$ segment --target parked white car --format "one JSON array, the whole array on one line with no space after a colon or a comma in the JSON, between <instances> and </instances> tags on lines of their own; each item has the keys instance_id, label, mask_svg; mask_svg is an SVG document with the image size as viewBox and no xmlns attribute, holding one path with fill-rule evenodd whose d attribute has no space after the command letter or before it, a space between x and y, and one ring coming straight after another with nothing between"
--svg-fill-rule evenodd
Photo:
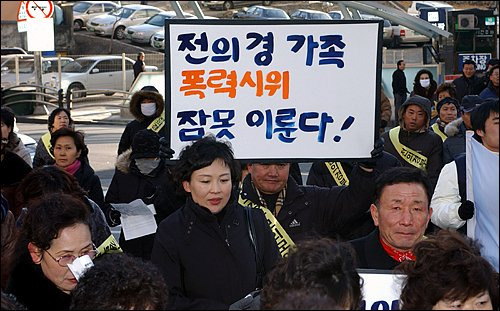
<instances>
[{"instance_id":1,"label":"parked white car","mask_svg":"<svg viewBox=\"0 0 500 311\"><path fill-rule=\"evenodd\" d=\"M150 45L155 48L163 52L164 51L165 41L164 43L165 38L164 33L164 29L162 29L153 34L153 35L151 38ZM216 17L206 15L205 14L204 19L219 19Z\"/></svg>"},{"instance_id":2,"label":"parked white car","mask_svg":"<svg viewBox=\"0 0 500 311\"><path fill-rule=\"evenodd\" d=\"M150 18L145 22L143 24L132 26L127 27L125 32L126 34L126 38L130 40L135 43L146 44L150 43L153 35L158 31L163 29L165 24L165 20L168 19L177 18L175 11L168 11L164 12L161 12ZM184 12L186 19L196 19L196 17L192 14Z\"/></svg>"},{"instance_id":3,"label":"parked white car","mask_svg":"<svg viewBox=\"0 0 500 311\"><path fill-rule=\"evenodd\" d=\"M34 56L27 54L12 54L1 57L1 84L2 88L7 88L16 85L16 73L15 58L18 57L19 84L27 83L30 84L35 84L35 77ZM58 69L58 57L42 57L42 77L46 74L51 73L57 73ZM61 57L61 67L73 61L73 58L67 57ZM42 83L47 82L42 78Z\"/></svg>"},{"instance_id":4,"label":"parked white car","mask_svg":"<svg viewBox=\"0 0 500 311\"><path fill-rule=\"evenodd\" d=\"M142 24L151 17L163 11L162 9L147 5L132 4L123 6L115 11L92 18L87 24L87 31L93 32L97 35L113 36L114 38L121 39L125 38L125 29L130 26ZM114 32L112 31L114 26Z\"/></svg>"},{"instance_id":5,"label":"parked white car","mask_svg":"<svg viewBox=\"0 0 500 311\"><path fill-rule=\"evenodd\" d=\"M78 1L73 6L73 27L75 31L81 30L87 23L90 19L99 15L106 13L111 12L120 7L117 3L110 1Z\"/></svg>"},{"instance_id":6,"label":"parked white car","mask_svg":"<svg viewBox=\"0 0 500 311\"><path fill-rule=\"evenodd\" d=\"M107 55L103 56L94 56L80 57L64 66L61 77L61 87L66 95L70 91L95 89L116 90L123 90L122 81L123 77L122 62L122 57L114 55ZM129 89L134 79L133 70L134 61L126 56L125 59L126 90ZM57 75L53 74L49 74L44 77L48 81L53 81L58 84ZM156 71L159 69L155 66L146 66L146 71ZM77 93L72 97L84 97L86 93ZM114 92L107 92L106 95L112 95Z\"/></svg>"}]
</instances>

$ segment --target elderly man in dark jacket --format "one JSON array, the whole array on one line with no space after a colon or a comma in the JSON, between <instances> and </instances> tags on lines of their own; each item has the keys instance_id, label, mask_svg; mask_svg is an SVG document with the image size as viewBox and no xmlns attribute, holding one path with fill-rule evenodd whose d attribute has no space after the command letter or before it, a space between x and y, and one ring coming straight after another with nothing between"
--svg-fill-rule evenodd
<instances>
[{"instance_id":1,"label":"elderly man in dark jacket","mask_svg":"<svg viewBox=\"0 0 500 311\"><path fill-rule=\"evenodd\" d=\"M435 186L442 166L442 139L436 134L429 130L429 122L431 115L431 102L426 98L416 95L409 97L401 107L398 114L400 125L383 134L382 137L385 141L385 150L398 158L404 167L416 167L426 171L431 183L432 190Z\"/></svg>"},{"instance_id":2,"label":"elderly man in dark jacket","mask_svg":"<svg viewBox=\"0 0 500 311\"><path fill-rule=\"evenodd\" d=\"M269 222L271 216L276 221L276 227L272 224L271 229L278 227L274 234L281 252L285 254L284 250L296 241L313 236L328 236L337 237L340 228L358 218L367 211L374 192L374 181L378 174L373 168L375 163L355 165L350 174L350 182L348 186L325 188L314 186L298 186L293 178L289 176L290 163L253 163L248 165L249 173L244 180L240 196L240 204L264 209ZM372 157L378 159L383 153L383 142L378 141L375 148L372 152Z\"/></svg>"}]
</instances>

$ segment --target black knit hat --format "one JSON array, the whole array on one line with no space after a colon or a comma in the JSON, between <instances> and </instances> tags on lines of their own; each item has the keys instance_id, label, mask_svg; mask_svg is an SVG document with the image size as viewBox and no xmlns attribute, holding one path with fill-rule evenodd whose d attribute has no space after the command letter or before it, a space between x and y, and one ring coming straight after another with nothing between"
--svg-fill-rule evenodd
<instances>
[{"instance_id":1,"label":"black knit hat","mask_svg":"<svg viewBox=\"0 0 500 311\"><path fill-rule=\"evenodd\" d=\"M409 97L401 106L399 113L400 118L407 107L412 104L420 106L426 113L427 117L427 121L429 121L431 117L431 104L430 100L424 97L418 95L414 95L414 96Z\"/></svg>"},{"instance_id":2,"label":"black knit hat","mask_svg":"<svg viewBox=\"0 0 500 311\"><path fill-rule=\"evenodd\" d=\"M159 157L159 150L160 146L159 139L159 135L155 132L148 129L144 129L139 131L135 134L131 145L132 151L130 155L130 159L133 160L139 158L154 158Z\"/></svg>"},{"instance_id":3,"label":"black knit hat","mask_svg":"<svg viewBox=\"0 0 500 311\"><path fill-rule=\"evenodd\" d=\"M483 99L481 98L477 95L467 95L462 98L462 100L461 107L464 112L470 112L476 107L482 103Z\"/></svg>"},{"instance_id":4,"label":"black knit hat","mask_svg":"<svg viewBox=\"0 0 500 311\"><path fill-rule=\"evenodd\" d=\"M449 97L445 97L437 103L436 108L436 109L439 115L440 111L440 110L444 104L454 104L458 112L459 108L459 104L457 100L453 98Z\"/></svg>"}]
</instances>

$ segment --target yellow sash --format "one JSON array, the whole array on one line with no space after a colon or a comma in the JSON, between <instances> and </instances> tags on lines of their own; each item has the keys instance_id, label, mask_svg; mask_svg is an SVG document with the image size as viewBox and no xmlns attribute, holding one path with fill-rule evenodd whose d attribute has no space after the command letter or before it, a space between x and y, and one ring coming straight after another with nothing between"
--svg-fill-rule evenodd
<instances>
[{"instance_id":1,"label":"yellow sash","mask_svg":"<svg viewBox=\"0 0 500 311\"><path fill-rule=\"evenodd\" d=\"M446 134L442 132L439 128L439 125L436 123L435 123L430 127L433 129L434 133L438 134L441 138L443 142L448 138Z\"/></svg>"},{"instance_id":2,"label":"yellow sash","mask_svg":"<svg viewBox=\"0 0 500 311\"><path fill-rule=\"evenodd\" d=\"M116 240L113 235L112 233L98 248L99 254L110 253L119 252L123 252L121 248Z\"/></svg>"},{"instance_id":3,"label":"yellow sash","mask_svg":"<svg viewBox=\"0 0 500 311\"><path fill-rule=\"evenodd\" d=\"M51 134L50 132L46 132L41 138L44 145L49 155L54 159L54 155L52 154L51 150L50 150L52 146L51 145L51 141L50 143L51 138Z\"/></svg>"},{"instance_id":4,"label":"yellow sash","mask_svg":"<svg viewBox=\"0 0 500 311\"><path fill-rule=\"evenodd\" d=\"M282 257L287 257L290 247L295 247L295 243L294 243L275 217L267 208L261 206L254 203L248 199L242 198L240 193L238 203L244 206L252 208L257 208L262 210L270 227L275 239L279 249L279 251Z\"/></svg>"},{"instance_id":5,"label":"yellow sash","mask_svg":"<svg viewBox=\"0 0 500 311\"><path fill-rule=\"evenodd\" d=\"M330 172L331 175L335 181L338 186L345 186L349 185L349 180L345 172L342 167L341 163L339 162L325 162L325 164Z\"/></svg>"},{"instance_id":6,"label":"yellow sash","mask_svg":"<svg viewBox=\"0 0 500 311\"><path fill-rule=\"evenodd\" d=\"M157 133L162 129L165 124L165 108L160 116L159 116L154 120L153 120L147 128L148 129L155 131Z\"/></svg>"},{"instance_id":7,"label":"yellow sash","mask_svg":"<svg viewBox=\"0 0 500 311\"><path fill-rule=\"evenodd\" d=\"M427 167L427 157L422 155L408 147L400 143L399 136L400 126L397 126L389 131L389 136L392 143L399 154L403 159L412 165L425 171Z\"/></svg>"}]
</instances>

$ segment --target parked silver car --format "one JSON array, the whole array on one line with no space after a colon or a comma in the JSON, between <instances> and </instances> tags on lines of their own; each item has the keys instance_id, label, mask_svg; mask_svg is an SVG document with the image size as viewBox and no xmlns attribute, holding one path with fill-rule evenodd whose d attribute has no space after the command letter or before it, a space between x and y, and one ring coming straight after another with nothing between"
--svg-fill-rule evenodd
<instances>
[{"instance_id":1,"label":"parked silver car","mask_svg":"<svg viewBox=\"0 0 500 311\"><path fill-rule=\"evenodd\" d=\"M153 35L158 31L163 29L165 24L165 20L168 19L177 18L175 11L168 11L164 12L161 12L150 18L142 24L133 26L126 27L126 38L131 40L133 43L148 44L150 43ZM184 12L184 16L188 19L197 18L192 14Z\"/></svg>"},{"instance_id":2,"label":"parked silver car","mask_svg":"<svg viewBox=\"0 0 500 311\"><path fill-rule=\"evenodd\" d=\"M290 16L291 19L314 20L332 20L332 17L327 13L321 11L305 9L297 9L297 10L293 12Z\"/></svg>"},{"instance_id":3,"label":"parked silver car","mask_svg":"<svg viewBox=\"0 0 500 311\"><path fill-rule=\"evenodd\" d=\"M153 6L145 5L132 4L123 6L115 11L92 18L87 24L87 31L93 32L97 35L104 35L109 36L113 35L114 38L121 39L125 38L125 31L126 27L141 24L151 17L164 11Z\"/></svg>"},{"instance_id":4,"label":"parked silver car","mask_svg":"<svg viewBox=\"0 0 500 311\"><path fill-rule=\"evenodd\" d=\"M75 31L82 30L90 19L104 13L111 12L121 6L116 3L111 1L79 1L74 4L73 9L73 27Z\"/></svg>"}]
</instances>

